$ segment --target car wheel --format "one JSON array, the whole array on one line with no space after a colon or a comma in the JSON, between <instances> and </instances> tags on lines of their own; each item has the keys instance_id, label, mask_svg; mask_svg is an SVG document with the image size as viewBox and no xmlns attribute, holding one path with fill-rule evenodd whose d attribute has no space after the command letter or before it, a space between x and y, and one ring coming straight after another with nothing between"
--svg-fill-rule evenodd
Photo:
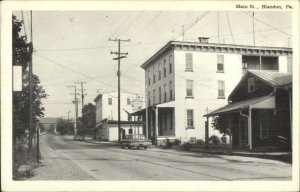
<instances>
[{"instance_id":1,"label":"car wheel","mask_svg":"<svg viewBox=\"0 0 300 192\"><path fill-rule=\"evenodd\" d=\"M140 149L139 145L137 148L138 149Z\"/></svg>"},{"instance_id":2,"label":"car wheel","mask_svg":"<svg viewBox=\"0 0 300 192\"><path fill-rule=\"evenodd\" d=\"M144 149L147 149L147 146L145 146Z\"/></svg>"}]
</instances>

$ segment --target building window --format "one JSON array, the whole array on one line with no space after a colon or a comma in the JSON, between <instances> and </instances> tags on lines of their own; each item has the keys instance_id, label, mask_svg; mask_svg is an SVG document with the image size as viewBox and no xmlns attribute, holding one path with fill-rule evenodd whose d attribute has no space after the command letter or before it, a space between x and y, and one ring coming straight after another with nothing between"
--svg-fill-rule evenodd
<instances>
[{"instance_id":1,"label":"building window","mask_svg":"<svg viewBox=\"0 0 300 192\"><path fill-rule=\"evenodd\" d=\"M153 65L153 84L154 84L156 80L155 73L155 67Z\"/></svg>"},{"instance_id":2,"label":"building window","mask_svg":"<svg viewBox=\"0 0 300 192\"><path fill-rule=\"evenodd\" d=\"M161 78L161 64L159 62L158 69L158 80L162 79Z\"/></svg>"},{"instance_id":3,"label":"building window","mask_svg":"<svg viewBox=\"0 0 300 192\"><path fill-rule=\"evenodd\" d=\"M187 80L186 83L186 97L193 97L193 80Z\"/></svg>"},{"instance_id":4,"label":"building window","mask_svg":"<svg viewBox=\"0 0 300 192\"><path fill-rule=\"evenodd\" d=\"M166 65L166 59L163 60L164 73L164 77L166 77L166 70L167 72Z\"/></svg>"},{"instance_id":5,"label":"building window","mask_svg":"<svg viewBox=\"0 0 300 192\"><path fill-rule=\"evenodd\" d=\"M172 56L170 54L169 59L169 73L172 73Z\"/></svg>"},{"instance_id":6,"label":"building window","mask_svg":"<svg viewBox=\"0 0 300 192\"><path fill-rule=\"evenodd\" d=\"M153 104L157 103L156 102L155 97L155 89L153 89Z\"/></svg>"},{"instance_id":7,"label":"building window","mask_svg":"<svg viewBox=\"0 0 300 192\"><path fill-rule=\"evenodd\" d=\"M187 53L185 54L186 58L186 71L193 71L193 54L191 53Z\"/></svg>"},{"instance_id":8,"label":"building window","mask_svg":"<svg viewBox=\"0 0 300 192\"><path fill-rule=\"evenodd\" d=\"M150 75L150 71L148 71L148 85L152 84L151 83Z\"/></svg>"},{"instance_id":9,"label":"building window","mask_svg":"<svg viewBox=\"0 0 300 192\"><path fill-rule=\"evenodd\" d=\"M148 92L148 106L151 106L151 94L152 93Z\"/></svg>"},{"instance_id":10,"label":"building window","mask_svg":"<svg viewBox=\"0 0 300 192\"><path fill-rule=\"evenodd\" d=\"M269 123L268 118L269 120L267 111L260 111L260 137L261 139L265 139L268 138Z\"/></svg>"},{"instance_id":11,"label":"building window","mask_svg":"<svg viewBox=\"0 0 300 192\"><path fill-rule=\"evenodd\" d=\"M172 81L170 81L169 84L169 100L172 100L172 94L173 96L172 89Z\"/></svg>"},{"instance_id":12,"label":"building window","mask_svg":"<svg viewBox=\"0 0 300 192\"><path fill-rule=\"evenodd\" d=\"M159 103L161 103L161 87L159 87Z\"/></svg>"},{"instance_id":13,"label":"building window","mask_svg":"<svg viewBox=\"0 0 300 192\"><path fill-rule=\"evenodd\" d=\"M108 98L108 105L112 105L112 98Z\"/></svg>"},{"instance_id":14,"label":"building window","mask_svg":"<svg viewBox=\"0 0 300 192\"><path fill-rule=\"evenodd\" d=\"M193 118L194 120L193 115L194 115L193 112L194 112L193 109L188 109L187 112L187 128L193 128L194 126L194 121Z\"/></svg>"},{"instance_id":15,"label":"building window","mask_svg":"<svg viewBox=\"0 0 300 192\"><path fill-rule=\"evenodd\" d=\"M133 129L131 128L129 129L128 130L128 134L133 134Z\"/></svg>"},{"instance_id":16,"label":"building window","mask_svg":"<svg viewBox=\"0 0 300 192\"><path fill-rule=\"evenodd\" d=\"M166 90L167 88L165 83L164 88L164 102L168 101L167 100L167 94Z\"/></svg>"},{"instance_id":17,"label":"building window","mask_svg":"<svg viewBox=\"0 0 300 192\"><path fill-rule=\"evenodd\" d=\"M224 72L224 55L217 55L217 72Z\"/></svg>"},{"instance_id":18,"label":"building window","mask_svg":"<svg viewBox=\"0 0 300 192\"><path fill-rule=\"evenodd\" d=\"M225 97L225 82L223 81L218 81L218 99L224 99Z\"/></svg>"},{"instance_id":19,"label":"building window","mask_svg":"<svg viewBox=\"0 0 300 192\"><path fill-rule=\"evenodd\" d=\"M249 78L248 79L248 92L250 93L255 91L255 78L253 77Z\"/></svg>"},{"instance_id":20,"label":"building window","mask_svg":"<svg viewBox=\"0 0 300 192\"><path fill-rule=\"evenodd\" d=\"M131 105L131 101L130 98L127 98L127 105Z\"/></svg>"}]
</instances>

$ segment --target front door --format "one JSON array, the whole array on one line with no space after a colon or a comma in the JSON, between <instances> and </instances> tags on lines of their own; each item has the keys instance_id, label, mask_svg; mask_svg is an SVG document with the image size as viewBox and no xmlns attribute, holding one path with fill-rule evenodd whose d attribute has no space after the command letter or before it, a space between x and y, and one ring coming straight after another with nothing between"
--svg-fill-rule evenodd
<instances>
[{"instance_id":1,"label":"front door","mask_svg":"<svg viewBox=\"0 0 300 192\"><path fill-rule=\"evenodd\" d=\"M239 123L239 133L240 143L240 147L244 146L248 144L248 122L246 118L240 118Z\"/></svg>"}]
</instances>

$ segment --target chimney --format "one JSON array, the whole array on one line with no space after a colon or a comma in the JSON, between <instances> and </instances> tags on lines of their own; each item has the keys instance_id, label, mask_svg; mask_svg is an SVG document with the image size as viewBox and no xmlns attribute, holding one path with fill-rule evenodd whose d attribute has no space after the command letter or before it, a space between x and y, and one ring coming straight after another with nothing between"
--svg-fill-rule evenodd
<instances>
[{"instance_id":1,"label":"chimney","mask_svg":"<svg viewBox=\"0 0 300 192\"><path fill-rule=\"evenodd\" d=\"M198 38L200 43L208 43L209 37L200 37Z\"/></svg>"}]
</instances>

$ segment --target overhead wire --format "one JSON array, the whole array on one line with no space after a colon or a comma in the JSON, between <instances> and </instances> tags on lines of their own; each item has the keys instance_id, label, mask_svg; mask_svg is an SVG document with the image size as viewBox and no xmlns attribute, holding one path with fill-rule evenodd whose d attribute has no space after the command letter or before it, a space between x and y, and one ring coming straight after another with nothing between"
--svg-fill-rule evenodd
<instances>
[{"instance_id":1,"label":"overhead wire","mask_svg":"<svg viewBox=\"0 0 300 192\"><path fill-rule=\"evenodd\" d=\"M233 42L234 46L236 44L234 38L231 27L229 19L228 13L226 10L226 16L228 24L230 31Z\"/></svg>"},{"instance_id":2,"label":"overhead wire","mask_svg":"<svg viewBox=\"0 0 300 192\"><path fill-rule=\"evenodd\" d=\"M84 74L79 72L64 65L54 60L40 54L36 54L36 56L40 57L52 63L62 67L63 68L64 68L76 74L83 76L87 78L95 81L102 84L116 89L116 86L100 81L99 80ZM129 93L136 94L137 94L137 93L123 89L121 89Z\"/></svg>"},{"instance_id":3,"label":"overhead wire","mask_svg":"<svg viewBox=\"0 0 300 192\"><path fill-rule=\"evenodd\" d=\"M256 17L254 17L254 19L269 27L282 33L289 36L293 36L292 35L286 32L282 31L275 27L261 20ZM243 11L243 13L251 17L252 19L253 16L248 14L247 12Z\"/></svg>"}]
</instances>

